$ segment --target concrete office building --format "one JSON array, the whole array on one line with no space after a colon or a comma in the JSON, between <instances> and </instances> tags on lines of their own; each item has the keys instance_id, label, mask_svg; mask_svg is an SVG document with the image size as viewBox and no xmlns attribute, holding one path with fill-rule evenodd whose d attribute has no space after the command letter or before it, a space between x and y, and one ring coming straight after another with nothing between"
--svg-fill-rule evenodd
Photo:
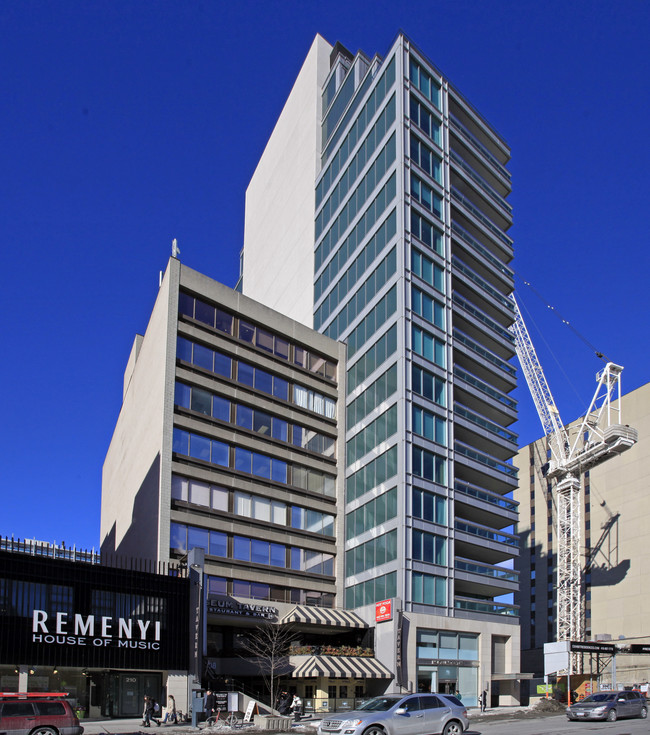
<instances>
[{"instance_id":1,"label":"concrete office building","mask_svg":"<svg viewBox=\"0 0 650 735\"><path fill-rule=\"evenodd\" d=\"M268 703L257 666L246 660L246 632L262 623L290 625L292 649L283 685L304 697L306 709L328 710L384 689L393 672L374 658L372 625L343 608L343 558L338 543L343 533L343 405L340 399L345 381L345 346L189 268L173 257L169 262L145 334L136 337L125 373L122 406L104 465L101 522L102 558L121 556L188 564L187 555L202 551L204 562L204 605L197 601L195 668L192 690L203 686L251 692Z\"/></svg>"},{"instance_id":2,"label":"concrete office building","mask_svg":"<svg viewBox=\"0 0 650 735\"><path fill-rule=\"evenodd\" d=\"M391 600L392 618L377 623L377 651L382 661L395 660L396 683L409 690L460 692L470 706L486 688L493 703L511 704L519 700L519 615L511 597L519 583L512 561L518 556L517 505L511 498L518 478L511 461L517 450L517 437L509 427L517 418L516 403L509 395L516 385L511 303L513 243L506 233L511 224L509 152L506 142L409 39L400 34L384 56L356 54L317 35L247 189L241 291L347 345L345 531L345 565L342 576L346 606L369 618L377 602Z\"/></svg>"},{"instance_id":3,"label":"concrete office building","mask_svg":"<svg viewBox=\"0 0 650 735\"><path fill-rule=\"evenodd\" d=\"M637 644L647 644L650 639L650 593L646 582L650 559L647 530L650 526L650 465L647 448L650 437L650 382L640 388L622 397L622 422L638 430L638 443L630 449L585 473L582 478L582 510L581 566L584 571L585 639L609 641L621 647ZM521 484L515 495L520 504L519 534L521 541L521 555L517 562L522 586L516 598L521 607L521 618L531 622L522 629L522 666L540 675L544 672L543 645L556 639L556 564L557 542L555 524L556 502L554 492L555 483L545 476L547 461L547 441L541 439L521 449L515 460L519 470ZM622 685L639 684L650 681L650 656L617 655L617 682ZM607 666L602 683L611 683L611 666ZM595 668L595 663L584 659L585 674Z\"/></svg>"}]
</instances>

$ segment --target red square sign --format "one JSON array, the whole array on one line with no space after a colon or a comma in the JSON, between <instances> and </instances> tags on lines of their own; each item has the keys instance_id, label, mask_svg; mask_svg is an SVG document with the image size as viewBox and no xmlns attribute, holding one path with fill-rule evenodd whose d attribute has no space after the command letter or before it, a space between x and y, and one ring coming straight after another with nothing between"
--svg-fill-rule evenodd
<instances>
[{"instance_id":1,"label":"red square sign","mask_svg":"<svg viewBox=\"0 0 650 735\"><path fill-rule=\"evenodd\" d=\"M389 599L376 603L376 622L386 621L392 619L392 600Z\"/></svg>"}]
</instances>

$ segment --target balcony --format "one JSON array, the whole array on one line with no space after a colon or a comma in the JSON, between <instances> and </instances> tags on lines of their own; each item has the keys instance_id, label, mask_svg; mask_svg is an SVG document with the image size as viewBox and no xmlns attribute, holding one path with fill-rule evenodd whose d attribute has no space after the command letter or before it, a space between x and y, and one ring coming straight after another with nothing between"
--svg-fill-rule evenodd
<instances>
[{"instance_id":1,"label":"balcony","mask_svg":"<svg viewBox=\"0 0 650 735\"><path fill-rule=\"evenodd\" d=\"M452 221L451 225L452 233L452 254L456 254L459 245L462 248L465 260L469 260L474 268L483 278L488 279L500 290L509 293L514 289L514 272L507 266L505 262L494 255L463 227L456 221Z\"/></svg>"},{"instance_id":2,"label":"balcony","mask_svg":"<svg viewBox=\"0 0 650 735\"><path fill-rule=\"evenodd\" d=\"M454 445L455 455L455 472L457 478L480 487L485 486L502 489L500 494L505 494L516 488L518 484L518 473L517 468L471 446L455 441Z\"/></svg>"},{"instance_id":3,"label":"balcony","mask_svg":"<svg viewBox=\"0 0 650 735\"><path fill-rule=\"evenodd\" d=\"M480 344L485 346L504 360L508 360L513 357L515 353L514 336L508 329L500 325L472 303L455 291L452 296L453 312L453 323L455 327L459 327Z\"/></svg>"},{"instance_id":4,"label":"balcony","mask_svg":"<svg viewBox=\"0 0 650 735\"><path fill-rule=\"evenodd\" d=\"M508 426L517 419L517 402L504 393L496 389L486 382L475 376L455 363L454 368L454 398L461 402L475 406L484 416L504 426Z\"/></svg>"},{"instance_id":5,"label":"balcony","mask_svg":"<svg viewBox=\"0 0 650 735\"><path fill-rule=\"evenodd\" d=\"M455 576L454 588L457 595L470 597L474 595L485 597L494 597L519 591L519 576L517 571L502 567L484 564L459 558L454 560Z\"/></svg>"},{"instance_id":6,"label":"balcony","mask_svg":"<svg viewBox=\"0 0 650 735\"><path fill-rule=\"evenodd\" d=\"M457 518L475 524L483 524L495 529L499 529L514 525L518 520L518 504L511 499L460 480L456 479L454 483L455 493L455 514Z\"/></svg>"},{"instance_id":7,"label":"balcony","mask_svg":"<svg viewBox=\"0 0 650 735\"><path fill-rule=\"evenodd\" d=\"M476 298L480 299L482 309L492 318L503 326L509 327L515 319L513 301L494 287L456 255L452 255L452 275L454 279L454 290L470 298Z\"/></svg>"},{"instance_id":8,"label":"balcony","mask_svg":"<svg viewBox=\"0 0 650 735\"><path fill-rule=\"evenodd\" d=\"M511 364L477 342L455 325L453 332L454 362L473 373L498 389L506 393L516 388L516 376L517 372L515 366Z\"/></svg>"},{"instance_id":9,"label":"balcony","mask_svg":"<svg viewBox=\"0 0 650 735\"><path fill-rule=\"evenodd\" d=\"M509 188L511 177L510 173L503 164L461 121L457 116L450 114L450 123L451 130L463 143L467 147L482 159L485 167L501 180L502 185Z\"/></svg>"},{"instance_id":10,"label":"balcony","mask_svg":"<svg viewBox=\"0 0 650 735\"><path fill-rule=\"evenodd\" d=\"M454 403L454 409L455 435L456 439L470 446L477 447L502 461L508 460L517 453L517 443L518 435L460 404Z\"/></svg>"},{"instance_id":11,"label":"balcony","mask_svg":"<svg viewBox=\"0 0 650 735\"><path fill-rule=\"evenodd\" d=\"M483 600L479 600L468 598L455 597L454 604L455 609L458 610L476 613L485 613L489 615L496 615L512 617L519 617L519 606Z\"/></svg>"}]
</instances>

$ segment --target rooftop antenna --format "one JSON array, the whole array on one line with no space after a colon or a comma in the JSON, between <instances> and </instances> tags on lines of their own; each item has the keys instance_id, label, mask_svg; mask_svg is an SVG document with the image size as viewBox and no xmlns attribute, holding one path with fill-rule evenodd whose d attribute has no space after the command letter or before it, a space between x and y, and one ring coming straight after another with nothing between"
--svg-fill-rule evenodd
<instances>
[{"instance_id":1,"label":"rooftop antenna","mask_svg":"<svg viewBox=\"0 0 650 735\"><path fill-rule=\"evenodd\" d=\"M175 237L172 241L172 256L173 258L177 258L180 253L180 249L178 247L177 240Z\"/></svg>"}]
</instances>

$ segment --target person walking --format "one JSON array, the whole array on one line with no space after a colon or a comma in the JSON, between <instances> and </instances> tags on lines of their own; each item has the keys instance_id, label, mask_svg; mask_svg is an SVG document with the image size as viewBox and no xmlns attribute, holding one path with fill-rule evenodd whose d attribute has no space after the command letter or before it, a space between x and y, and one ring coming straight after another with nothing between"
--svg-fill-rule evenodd
<instances>
[{"instance_id":1,"label":"person walking","mask_svg":"<svg viewBox=\"0 0 650 735\"><path fill-rule=\"evenodd\" d=\"M302 701L300 697L296 694L294 694L290 707L294 717L294 722L298 722L300 719L302 711Z\"/></svg>"},{"instance_id":2,"label":"person walking","mask_svg":"<svg viewBox=\"0 0 650 735\"><path fill-rule=\"evenodd\" d=\"M159 714L159 706L156 701L154 697L150 696L148 699L148 705L146 711L146 715L145 719L148 724L145 726L150 726L150 722L154 721L158 727L161 725L160 718L156 719Z\"/></svg>"},{"instance_id":3,"label":"person walking","mask_svg":"<svg viewBox=\"0 0 650 735\"><path fill-rule=\"evenodd\" d=\"M216 698L214 694L211 690L206 690L206 696L204 702L204 708L207 720L214 716L215 712L216 704Z\"/></svg>"},{"instance_id":4,"label":"person walking","mask_svg":"<svg viewBox=\"0 0 650 735\"><path fill-rule=\"evenodd\" d=\"M290 709L291 702L291 698L287 692L283 691L280 696L278 703L278 711L281 715L285 715L289 713Z\"/></svg>"},{"instance_id":5,"label":"person walking","mask_svg":"<svg viewBox=\"0 0 650 735\"><path fill-rule=\"evenodd\" d=\"M163 721L164 725L168 721L178 724L177 712L176 710L175 699L173 695L169 695L168 702L168 706Z\"/></svg>"},{"instance_id":6,"label":"person walking","mask_svg":"<svg viewBox=\"0 0 650 735\"><path fill-rule=\"evenodd\" d=\"M481 708L481 712L485 712L487 704L487 698L488 694L487 690L483 690L480 699Z\"/></svg>"}]
</instances>

